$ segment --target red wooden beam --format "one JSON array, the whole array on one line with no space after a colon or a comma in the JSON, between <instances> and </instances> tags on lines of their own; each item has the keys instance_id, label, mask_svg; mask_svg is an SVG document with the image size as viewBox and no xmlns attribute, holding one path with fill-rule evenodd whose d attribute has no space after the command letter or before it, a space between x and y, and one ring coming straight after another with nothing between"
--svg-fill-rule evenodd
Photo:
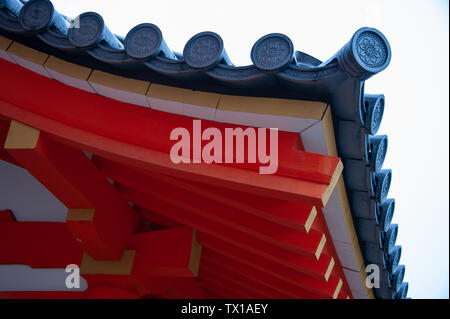
<instances>
[{"instance_id":1,"label":"red wooden beam","mask_svg":"<svg viewBox=\"0 0 450 319\"><path fill-rule=\"evenodd\" d=\"M269 283L265 277L263 280L255 278L254 276L249 276L246 268L233 268L216 261L210 258L205 258L202 262L202 267L215 273L220 273L220 275L227 279L225 280L224 285L226 285L229 280L236 282L236 281L248 288L254 290L268 298L279 299L296 298Z\"/></svg>"},{"instance_id":2,"label":"red wooden beam","mask_svg":"<svg viewBox=\"0 0 450 319\"><path fill-rule=\"evenodd\" d=\"M121 185L116 185L124 197L140 206L150 209L156 213L164 216L208 234L215 238L219 238L234 246L240 247L245 250L247 250L266 258L295 269L312 274L320 278L324 278L327 274L327 269L322 263L324 260L328 267L330 263L329 257L322 255L318 262L315 258L310 258L303 255L288 251L269 243L266 243L243 232L239 232L228 227L215 222L186 210L177 207L153 197L128 188Z\"/></svg>"},{"instance_id":3,"label":"red wooden beam","mask_svg":"<svg viewBox=\"0 0 450 319\"><path fill-rule=\"evenodd\" d=\"M245 265L253 269L257 272L264 272L267 276L271 276L275 278L279 281L284 281L289 286L293 285L301 289L310 291L312 295L316 294L326 297L331 297L335 295L336 289L341 279L333 273L334 263L333 259L327 263L323 261L319 260L316 265L317 270L325 268L326 278L318 278L312 274L306 274L280 264L268 258L262 258L256 254L235 247L231 247L225 242L202 232L198 234L198 238L202 245L209 250L216 252L215 258L222 260L225 258L219 256L227 256L225 260L232 260L236 263ZM321 259L325 257L323 255Z\"/></svg>"},{"instance_id":4,"label":"red wooden beam","mask_svg":"<svg viewBox=\"0 0 450 319\"><path fill-rule=\"evenodd\" d=\"M230 280L222 275L216 271L210 269L206 269L206 267L202 267L200 270L199 275L200 282L207 281L212 286L217 286L216 290L223 289L230 292L233 299L239 298L252 299L265 299L269 298L265 294L261 294L259 291L249 288L235 280Z\"/></svg>"},{"instance_id":5,"label":"red wooden beam","mask_svg":"<svg viewBox=\"0 0 450 319\"><path fill-rule=\"evenodd\" d=\"M299 285L292 284L292 281L282 280L272 275L270 271L263 270L258 267L251 266L238 260L227 257L217 252L207 249L205 249L203 253L202 262L202 267L206 264L219 270L226 269L232 274L236 272L245 277L251 280L262 283L267 286L265 290L272 290L276 291L285 298L308 299L319 299L336 297L339 291L336 291L338 287L338 282L333 279L326 283L315 281L307 280L299 283L301 286L308 287L308 289L300 288ZM312 288L307 286L312 284Z\"/></svg>"},{"instance_id":6,"label":"red wooden beam","mask_svg":"<svg viewBox=\"0 0 450 319\"><path fill-rule=\"evenodd\" d=\"M22 167L21 166L19 162L18 162L11 156L7 153L1 150L0 151L0 160L3 161L7 162L16 166Z\"/></svg>"},{"instance_id":7,"label":"red wooden beam","mask_svg":"<svg viewBox=\"0 0 450 319\"><path fill-rule=\"evenodd\" d=\"M196 240L195 231L184 227L174 229L155 231L133 235L127 245L127 249L120 262L110 261L96 261L84 255L81 267L81 273L91 286L113 286L128 290L138 295L157 295L175 298L175 295L193 298L198 298L202 290L193 286L189 291L185 279L192 279L197 276L201 257L201 247Z\"/></svg>"},{"instance_id":8,"label":"red wooden beam","mask_svg":"<svg viewBox=\"0 0 450 319\"><path fill-rule=\"evenodd\" d=\"M306 255L314 258L318 258L325 243L325 238L322 232L310 231L308 234L279 225L237 209L217 202L208 197L193 193L186 189L181 188L176 185L171 185L151 177L141 175L136 172L129 170L127 175L109 174L109 177L143 193L191 212L250 235L288 250Z\"/></svg>"},{"instance_id":9,"label":"red wooden beam","mask_svg":"<svg viewBox=\"0 0 450 319\"><path fill-rule=\"evenodd\" d=\"M80 274L87 280L89 287L107 286L125 289L140 294L151 292L156 278L161 277L165 278L162 284L168 286L172 279L181 292L187 293L182 281L176 282L175 278L193 278L197 276L201 255L201 246L197 243L195 230L182 227L167 230L150 232L133 235L128 241L121 259L117 261L97 261L82 251L68 231L64 223L40 222L0 222L0 264L23 264L35 268L65 268L70 264L80 265Z\"/></svg>"},{"instance_id":10,"label":"red wooden beam","mask_svg":"<svg viewBox=\"0 0 450 319\"><path fill-rule=\"evenodd\" d=\"M27 265L33 268L64 268L70 264L80 264L83 251L72 237L64 223L44 222L2 222L0 225L0 264L22 264Z\"/></svg>"},{"instance_id":11,"label":"red wooden beam","mask_svg":"<svg viewBox=\"0 0 450 319\"><path fill-rule=\"evenodd\" d=\"M223 280L223 286L239 287L242 289L246 289L251 292L254 298L283 299L289 298L287 295L274 290L269 287L262 282L259 282L242 275L239 271L234 271L223 267L219 267L215 264L211 263L208 260L203 263L202 260L202 267L201 272L204 278L206 272L208 277L215 278Z\"/></svg>"},{"instance_id":12,"label":"red wooden beam","mask_svg":"<svg viewBox=\"0 0 450 319\"><path fill-rule=\"evenodd\" d=\"M334 297L339 280L340 272L336 273L335 260L331 259L329 265L325 265L326 255L323 255L317 264L317 268L324 268L329 269L327 278L327 282L322 279L317 279L285 267L269 259L263 258L248 251L244 251L238 247L231 246L227 243L202 233L198 233L203 246L208 248L202 250L202 260L201 265L204 265L205 261L211 253L219 253L221 264L216 266L219 268L228 266L224 259L229 263L233 263L230 269L239 269L240 273L255 278L255 273L259 273L258 280L264 280L271 283L273 289L283 289L293 298L330 298ZM165 218L151 211L151 215L158 219ZM148 211L138 206L138 212L144 214ZM174 222L168 219L169 223L174 223Z\"/></svg>"},{"instance_id":13,"label":"red wooden beam","mask_svg":"<svg viewBox=\"0 0 450 319\"><path fill-rule=\"evenodd\" d=\"M173 176L194 180L208 184L279 199L321 206L326 204L338 178L342 171L342 162L337 163L335 167L329 184L308 181L273 175L261 175L255 172L221 165L203 163L194 165L186 164L175 164L171 162L168 154L132 144L91 133L91 132L61 123L28 111L24 108L0 100L0 113L11 118L18 119L29 125L49 132L58 140L70 145L137 168L158 173L163 173Z\"/></svg>"},{"instance_id":14,"label":"red wooden beam","mask_svg":"<svg viewBox=\"0 0 450 319\"><path fill-rule=\"evenodd\" d=\"M156 276L171 277L196 277L198 273L202 249L196 239L196 231L185 227L150 232L133 235L127 245L127 248L136 250L135 262L132 273L142 281L149 279Z\"/></svg>"},{"instance_id":15,"label":"red wooden beam","mask_svg":"<svg viewBox=\"0 0 450 319\"><path fill-rule=\"evenodd\" d=\"M69 209L67 220L67 224L72 234L87 252L96 259L115 260L119 259L127 241L138 225L138 216L99 172L91 161L80 151L54 141L38 130L16 121L12 121L5 144L5 148L13 158L19 162Z\"/></svg>"},{"instance_id":16,"label":"red wooden beam","mask_svg":"<svg viewBox=\"0 0 450 319\"><path fill-rule=\"evenodd\" d=\"M152 223L154 223L163 227L168 228L182 227L183 225L174 221L171 219L161 215L159 215L149 210L145 209L141 207L137 207L135 208L139 215L141 216Z\"/></svg>"},{"instance_id":17,"label":"red wooden beam","mask_svg":"<svg viewBox=\"0 0 450 319\"><path fill-rule=\"evenodd\" d=\"M254 215L257 218L262 218L269 221L277 226L281 225L297 231L308 233L315 222L315 217L317 212L314 206L271 198L235 191L221 187L211 186L191 181L191 182L175 178L165 175L160 175L155 177L173 185L178 185L179 187L207 197L238 210Z\"/></svg>"},{"instance_id":18,"label":"red wooden beam","mask_svg":"<svg viewBox=\"0 0 450 319\"><path fill-rule=\"evenodd\" d=\"M115 287L92 287L94 288L89 288L86 292L86 299L139 299L139 296L131 292L124 289L120 289Z\"/></svg>"},{"instance_id":19,"label":"red wooden beam","mask_svg":"<svg viewBox=\"0 0 450 319\"><path fill-rule=\"evenodd\" d=\"M92 160L102 173L107 177L124 184L131 183L135 185L152 184L150 183L167 184L175 188L201 196L213 200L234 210L239 210L250 215L269 221L271 224L276 223L275 227L279 225L295 230L308 233L315 220L317 214L317 210L314 206L280 200L231 190L226 188L198 183L155 173L150 174L145 171L133 169L119 163L95 156Z\"/></svg>"},{"instance_id":20,"label":"red wooden beam","mask_svg":"<svg viewBox=\"0 0 450 319\"><path fill-rule=\"evenodd\" d=\"M174 128L183 127L189 130L193 136L192 122L193 118L144 108L110 99L74 88L45 77L8 62L0 60L0 69L9 76L0 78L0 96L2 100L18 105L22 108L51 119L57 119L59 122L114 139L141 146L168 154L173 144L169 137L171 132ZM278 151L284 155L279 157L279 169L278 174L321 183L329 183L339 162L339 158L310 153L296 149L291 145L292 137L298 139L298 133L279 132L282 141L285 137L289 143ZM237 127L237 125L203 120L203 128L216 127L222 132L228 127ZM247 164L237 166L247 169L255 169L260 166ZM280 142L280 147L286 144ZM143 132L152 132L144 135Z\"/></svg>"},{"instance_id":21,"label":"red wooden beam","mask_svg":"<svg viewBox=\"0 0 450 319\"><path fill-rule=\"evenodd\" d=\"M251 294L246 294L240 288L234 289L229 287L225 287L222 280L215 280L211 278L205 277L201 274L199 274L203 277L199 277L199 285L204 288L210 291L219 296L219 299L237 299L235 298L244 299L252 299ZM205 275L208 276L207 272Z\"/></svg>"},{"instance_id":22,"label":"red wooden beam","mask_svg":"<svg viewBox=\"0 0 450 319\"><path fill-rule=\"evenodd\" d=\"M14 216L10 210L0 210L0 223L4 223L15 222L15 220Z\"/></svg>"},{"instance_id":23,"label":"red wooden beam","mask_svg":"<svg viewBox=\"0 0 450 319\"><path fill-rule=\"evenodd\" d=\"M3 146L7 136L10 124L10 119L2 117L0 117L0 140L1 144L0 145L0 149L3 149Z\"/></svg>"}]
</instances>

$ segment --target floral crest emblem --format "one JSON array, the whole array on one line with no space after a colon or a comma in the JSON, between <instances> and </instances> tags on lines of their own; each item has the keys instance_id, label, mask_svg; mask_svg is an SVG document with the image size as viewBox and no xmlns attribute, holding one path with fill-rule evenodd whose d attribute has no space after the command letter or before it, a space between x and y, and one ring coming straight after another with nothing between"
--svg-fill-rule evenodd
<instances>
[{"instance_id":1,"label":"floral crest emblem","mask_svg":"<svg viewBox=\"0 0 450 319\"><path fill-rule=\"evenodd\" d=\"M386 46L384 42L379 35L372 32L362 32L359 36L356 42L356 46L357 52L359 57L362 61L367 66L371 68L376 68L380 67L385 63L387 56L387 50Z\"/></svg>"}]
</instances>

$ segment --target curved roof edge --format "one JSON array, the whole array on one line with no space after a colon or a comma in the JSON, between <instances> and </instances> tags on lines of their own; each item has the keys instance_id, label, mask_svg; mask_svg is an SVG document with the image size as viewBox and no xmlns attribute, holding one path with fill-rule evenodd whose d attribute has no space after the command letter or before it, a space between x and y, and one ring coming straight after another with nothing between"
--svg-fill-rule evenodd
<instances>
[{"instance_id":1,"label":"curved roof edge","mask_svg":"<svg viewBox=\"0 0 450 319\"><path fill-rule=\"evenodd\" d=\"M325 63L303 52L295 51L292 41L286 35L275 33L266 35L256 42L251 51L252 66L234 66L228 57L223 41L218 34L211 32L202 32L193 36L186 44L182 54L171 51L165 40L161 31L156 25L145 23L132 28L124 38L111 33L100 15L93 12L86 12L73 19L58 13L49 0L1 0L0 5L0 28L2 33L39 50L85 66L137 79L156 83L227 94L258 96L320 100L328 99L337 85L347 79L365 80L386 68L390 62L391 50L388 42L382 33L375 29L366 27L359 29L343 47ZM32 13L37 11L48 13L37 15Z\"/></svg>"},{"instance_id":2,"label":"curved roof edge","mask_svg":"<svg viewBox=\"0 0 450 319\"><path fill-rule=\"evenodd\" d=\"M300 51L295 51L291 40L283 34L268 34L256 42L251 51L252 65L236 67L229 59L220 36L211 32L203 32L196 35L187 42L182 54L171 51L165 41L159 28L152 24L142 24L135 27L123 38L111 33L98 13L85 13L74 19L58 14L49 0L0 0L0 33L26 45L71 62L123 76L172 86L227 94L314 100L331 103L338 152L345 165L344 178L352 213L365 263L379 265L381 279L380 288L374 288L375 296L381 298L406 298L409 283L403 282L405 267L400 265L401 247L395 245L399 225L391 224L396 200L387 198L393 172L382 168L387 148L387 136L375 136L382 120L385 103L384 95L369 95L364 93L364 81L386 68L390 64L391 49L387 40L381 32L372 28L360 28L343 47L325 63ZM49 14L39 15L31 14L38 9Z\"/></svg>"}]
</instances>

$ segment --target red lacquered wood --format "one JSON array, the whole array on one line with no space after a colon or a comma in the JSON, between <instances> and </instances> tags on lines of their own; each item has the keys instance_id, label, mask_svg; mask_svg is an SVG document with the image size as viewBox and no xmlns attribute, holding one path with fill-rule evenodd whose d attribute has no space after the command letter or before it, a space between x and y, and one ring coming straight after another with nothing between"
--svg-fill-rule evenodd
<instances>
[{"instance_id":1,"label":"red lacquered wood","mask_svg":"<svg viewBox=\"0 0 450 319\"><path fill-rule=\"evenodd\" d=\"M208 249L237 262L265 273L269 276L273 276L279 280L283 281L289 285L293 285L299 288L312 292L311 297L315 295L320 295L324 297L328 297L333 296L340 278L334 275L324 278L318 278L314 274L308 273L303 273L284 265L280 265L269 258L262 258L259 255L231 246L224 241L209 235L203 232L198 232L198 239L201 244ZM315 267L324 269L325 273L330 267L331 261L333 269L334 260L325 261L327 256L323 256L317 263Z\"/></svg>"},{"instance_id":2,"label":"red lacquered wood","mask_svg":"<svg viewBox=\"0 0 450 319\"><path fill-rule=\"evenodd\" d=\"M247 263L227 257L218 252L208 249L204 249L202 260L202 268L206 263L217 269L224 268L231 273L237 273L251 280L263 283L266 287L263 289L276 291L280 294L278 297L286 298L307 299L313 299L330 298L333 296L332 285L337 285L337 281L326 283L316 281L316 285L311 285L311 280L309 279L301 281L297 279L297 285L293 284L293 280L287 281L281 280L269 272L262 270L258 267L251 266ZM308 290L298 287L300 286L304 286L308 287ZM320 295L316 292L320 290Z\"/></svg>"},{"instance_id":3,"label":"red lacquered wood","mask_svg":"<svg viewBox=\"0 0 450 319\"><path fill-rule=\"evenodd\" d=\"M326 269L318 268L316 259L284 250L269 243L263 242L244 233L236 231L224 225L219 224L203 217L169 204L160 200L121 185L117 185L119 189L124 196L138 205L152 210L161 215L171 218L176 221L220 239L233 245L252 252L261 256L293 268L297 270L314 274L319 277L325 276Z\"/></svg>"},{"instance_id":4,"label":"red lacquered wood","mask_svg":"<svg viewBox=\"0 0 450 319\"><path fill-rule=\"evenodd\" d=\"M163 181L144 175L132 170L126 170L123 166L122 174L116 173L107 174L107 176L120 183L133 188L139 191L187 210L193 213L198 214L214 221L273 244L295 252L307 255L313 257L319 256L318 249L322 243L323 237L323 233L311 230L308 234L270 222L265 219L249 214L245 211L240 211L233 207L215 201L208 196L196 194L187 189L184 189L175 184L169 184ZM98 161L96 166L101 167Z\"/></svg>"},{"instance_id":5,"label":"red lacquered wood","mask_svg":"<svg viewBox=\"0 0 450 319\"><path fill-rule=\"evenodd\" d=\"M77 89L55 81L3 60L0 60L0 68L9 76L0 78L0 96L2 100L16 105L22 108L56 121L97 134L129 143L164 152L169 153L174 142L170 140L170 134L173 129L179 127L187 128L193 137L192 118L184 116L166 113L121 102ZM278 132L283 136L291 136L284 142L279 145L285 148L280 149L278 174L321 183L329 183L339 162L339 158L310 153L294 149L292 145L293 135L298 140L298 134L286 132ZM221 130L223 136L226 127L238 127L231 124L213 122L204 120L202 124L203 129L210 127L215 127ZM259 170L260 163L252 164L246 163L238 166L246 169Z\"/></svg>"},{"instance_id":6,"label":"red lacquered wood","mask_svg":"<svg viewBox=\"0 0 450 319\"><path fill-rule=\"evenodd\" d=\"M5 223L14 222L15 220L13 215L11 211L9 210L0 210L0 223Z\"/></svg>"},{"instance_id":7,"label":"red lacquered wood","mask_svg":"<svg viewBox=\"0 0 450 319\"><path fill-rule=\"evenodd\" d=\"M156 173L149 174L147 171L133 169L119 163L96 156L93 156L93 162L105 176L122 183L131 182L135 184L154 182L158 181L163 184L168 184L178 189L182 189L188 192L204 197L206 197L230 208L238 210L252 215L257 218L261 218L276 224L307 233L314 222L316 213L315 207L294 202L290 202L231 190L226 188L203 184Z\"/></svg>"},{"instance_id":8,"label":"red lacquered wood","mask_svg":"<svg viewBox=\"0 0 450 319\"><path fill-rule=\"evenodd\" d=\"M93 257L97 259L114 260L119 259L129 237L135 230L139 221L137 215L128 204L107 181L83 152L55 141L40 132L35 146L23 148L10 145L7 149L8 153L24 167L69 209L69 215L67 223L70 231L84 249ZM89 210L93 210L93 217L80 219L76 218L77 213L70 215L71 210ZM20 135L20 126L10 125L9 136Z\"/></svg>"},{"instance_id":9,"label":"red lacquered wood","mask_svg":"<svg viewBox=\"0 0 450 319\"><path fill-rule=\"evenodd\" d=\"M12 118L18 118L24 123L51 133L54 139L71 146L140 169L204 183L268 197L297 202L304 204L322 206L326 204L329 195L334 186L326 184L313 182L274 175L262 175L256 172L220 165L200 163L195 165L187 164L173 164L168 154L111 139L69 126L53 120L35 114L14 105L0 100L0 112ZM342 173L342 165L340 161L334 172L336 178Z\"/></svg>"},{"instance_id":10,"label":"red lacquered wood","mask_svg":"<svg viewBox=\"0 0 450 319\"><path fill-rule=\"evenodd\" d=\"M64 223L44 222L0 222L0 264L22 264L27 265L33 268L66 268L67 265L72 264L80 265L83 251L72 237Z\"/></svg>"}]
</instances>

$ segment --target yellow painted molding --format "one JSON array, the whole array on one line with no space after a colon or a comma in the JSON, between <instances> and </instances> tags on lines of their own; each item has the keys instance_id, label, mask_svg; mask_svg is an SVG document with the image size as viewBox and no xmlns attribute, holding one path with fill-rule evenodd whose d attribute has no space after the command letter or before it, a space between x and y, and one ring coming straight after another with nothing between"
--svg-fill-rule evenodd
<instances>
[{"instance_id":1,"label":"yellow painted molding","mask_svg":"<svg viewBox=\"0 0 450 319\"><path fill-rule=\"evenodd\" d=\"M1 36L0 37L0 50L2 50L6 51L12 43L13 41L5 37Z\"/></svg>"},{"instance_id":2,"label":"yellow painted molding","mask_svg":"<svg viewBox=\"0 0 450 319\"><path fill-rule=\"evenodd\" d=\"M17 42L13 42L7 51L12 54L19 57L39 65L43 65L47 59L48 55L39 51L33 49L29 47Z\"/></svg>"},{"instance_id":3,"label":"yellow painted molding","mask_svg":"<svg viewBox=\"0 0 450 319\"><path fill-rule=\"evenodd\" d=\"M91 209L69 209L67 214L66 221L92 221L94 218L95 209L93 208Z\"/></svg>"},{"instance_id":4,"label":"yellow painted molding","mask_svg":"<svg viewBox=\"0 0 450 319\"><path fill-rule=\"evenodd\" d=\"M333 156L337 157L338 155L336 141L334 131L332 118L331 109L330 105L328 105L325 112L324 113L322 120L323 127L326 144L329 156Z\"/></svg>"},{"instance_id":5,"label":"yellow painted molding","mask_svg":"<svg viewBox=\"0 0 450 319\"><path fill-rule=\"evenodd\" d=\"M351 210L349 204L344 181L342 175L338 182L337 187L341 205L343 215L349 235L352 236L350 244L357 264L363 274L361 278L363 286L365 287L368 295L373 295L372 289L366 287L365 282L366 275L365 270L364 258L363 257L354 225Z\"/></svg>"},{"instance_id":6,"label":"yellow painted molding","mask_svg":"<svg viewBox=\"0 0 450 319\"><path fill-rule=\"evenodd\" d=\"M152 83L147 93L147 97L164 100L168 100L170 101L182 103L184 102L184 98L188 93L189 90L180 88L173 87L162 85Z\"/></svg>"},{"instance_id":7,"label":"yellow painted molding","mask_svg":"<svg viewBox=\"0 0 450 319\"><path fill-rule=\"evenodd\" d=\"M220 95L218 94L206 92L190 90L162 85L156 84L151 84L147 94L148 97L153 98L194 105L212 108L216 108L218 104L220 99Z\"/></svg>"},{"instance_id":8,"label":"yellow painted molding","mask_svg":"<svg viewBox=\"0 0 450 319\"><path fill-rule=\"evenodd\" d=\"M324 247L326 242L326 238L325 234L323 234L316 251L315 256L317 260L319 259Z\"/></svg>"},{"instance_id":9,"label":"yellow painted molding","mask_svg":"<svg viewBox=\"0 0 450 319\"><path fill-rule=\"evenodd\" d=\"M189 104L212 108L215 109L217 108L221 96L218 94L206 92L196 91L189 91L187 95L185 97L184 102L185 104Z\"/></svg>"},{"instance_id":10,"label":"yellow painted molding","mask_svg":"<svg viewBox=\"0 0 450 319\"><path fill-rule=\"evenodd\" d=\"M149 82L123 77L98 70L94 70L89 77L88 81L93 83L109 87L115 89L137 94L145 96L149 87L150 83Z\"/></svg>"},{"instance_id":11,"label":"yellow painted molding","mask_svg":"<svg viewBox=\"0 0 450 319\"><path fill-rule=\"evenodd\" d=\"M348 233L351 237L351 242L350 242L356 262L361 272L361 281L366 290L367 294L370 298L374 298L372 289L366 287L365 282L366 275L365 270L364 260L358 240L347 195L347 194L343 177L341 174L336 184L337 189L342 212ZM333 125L331 109L329 105L324 114L322 121L323 127L328 153L331 156L338 156L336 141Z\"/></svg>"},{"instance_id":12,"label":"yellow painted molding","mask_svg":"<svg viewBox=\"0 0 450 319\"><path fill-rule=\"evenodd\" d=\"M39 139L40 134L39 130L27 125L17 121L13 120L12 119L9 129L7 137L5 141L4 149L34 149L36 146Z\"/></svg>"},{"instance_id":13,"label":"yellow painted molding","mask_svg":"<svg viewBox=\"0 0 450 319\"><path fill-rule=\"evenodd\" d=\"M348 233L352 237L350 242L355 259L358 266L360 270L361 276L361 280L362 284L365 288L368 296L373 298L373 293L372 289L366 287L365 282L366 277L364 260L359 243L357 235L355 229L352 216L351 211L348 200L343 177L341 176L336 186L338 191L339 199L340 197L341 208L345 222Z\"/></svg>"},{"instance_id":14,"label":"yellow painted molding","mask_svg":"<svg viewBox=\"0 0 450 319\"><path fill-rule=\"evenodd\" d=\"M71 63L53 56L50 56L47 60L44 65L46 68L65 75L74 78L82 80L87 80L92 71L91 69L77 64Z\"/></svg>"},{"instance_id":15,"label":"yellow painted molding","mask_svg":"<svg viewBox=\"0 0 450 319\"><path fill-rule=\"evenodd\" d=\"M364 260L361 251L358 241L349 204L343 178L342 179L342 175L339 180L337 185L338 193L340 200L342 211L348 232L352 236L351 243L354 254L358 264L358 266L362 266L364 264Z\"/></svg>"},{"instance_id":16,"label":"yellow painted molding","mask_svg":"<svg viewBox=\"0 0 450 319\"><path fill-rule=\"evenodd\" d=\"M192 245L189 263L189 268L197 278L199 269L201 257L202 247L198 242L196 239L196 235L197 231L195 229L193 232L192 241Z\"/></svg>"},{"instance_id":17,"label":"yellow painted molding","mask_svg":"<svg viewBox=\"0 0 450 319\"><path fill-rule=\"evenodd\" d=\"M327 269L325 273L325 279L327 282L329 278L334 267L335 263L335 261L333 257L332 257L329 264Z\"/></svg>"},{"instance_id":18,"label":"yellow painted molding","mask_svg":"<svg viewBox=\"0 0 450 319\"><path fill-rule=\"evenodd\" d=\"M341 207L346 224L346 225L349 230L353 230L352 233L356 234L354 230L354 226L350 208L346 191L345 184L343 178L343 176L340 176L338 180L336 185L338 192L339 199L341 204Z\"/></svg>"},{"instance_id":19,"label":"yellow painted molding","mask_svg":"<svg viewBox=\"0 0 450 319\"><path fill-rule=\"evenodd\" d=\"M328 187L322 196L321 200L324 207L327 203L335 187L336 187L338 183L340 178L342 178L343 165L342 161L339 161L338 163L331 179Z\"/></svg>"},{"instance_id":20,"label":"yellow painted molding","mask_svg":"<svg viewBox=\"0 0 450 319\"><path fill-rule=\"evenodd\" d=\"M359 266L363 268L365 268L364 259L362 255L361 250L359 244L358 238L355 232L351 242L352 249L354 253L355 258L358 265Z\"/></svg>"},{"instance_id":21,"label":"yellow painted molding","mask_svg":"<svg viewBox=\"0 0 450 319\"><path fill-rule=\"evenodd\" d=\"M333 299L337 299L338 296L341 289L343 285L343 283L342 279L339 279L338 285L337 286L335 290L333 295Z\"/></svg>"},{"instance_id":22,"label":"yellow painted molding","mask_svg":"<svg viewBox=\"0 0 450 319\"><path fill-rule=\"evenodd\" d=\"M304 101L272 98L250 97L225 95L224 95L222 95L218 106L218 110L261 114L281 116L314 119L320 120L322 118L327 106L325 103L319 102Z\"/></svg>"},{"instance_id":23,"label":"yellow painted molding","mask_svg":"<svg viewBox=\"0 0 450 319\"><path fill-rule=\"evenodd\" d=\"M83 254L81 263L80 272L82 275L99 274L122 275L130 275L132 270L136 251L132 250L124 250L122 256L121 260L117 261L100 261L96 260L91 257L86 253Z\"/></svg>"},{"instance_id":24,"label":"yellow painted molding","mask_svg":"<svg viewBox=\"0 0 450 319\"><path fill-rule=\"evenodd\" d=\"M316 210L315 206L312 206L310 213L305 223L305 227L306 233L308 233L312 226L315 219L317 215L317 208Z\"/></svg>"}]
</instances>

